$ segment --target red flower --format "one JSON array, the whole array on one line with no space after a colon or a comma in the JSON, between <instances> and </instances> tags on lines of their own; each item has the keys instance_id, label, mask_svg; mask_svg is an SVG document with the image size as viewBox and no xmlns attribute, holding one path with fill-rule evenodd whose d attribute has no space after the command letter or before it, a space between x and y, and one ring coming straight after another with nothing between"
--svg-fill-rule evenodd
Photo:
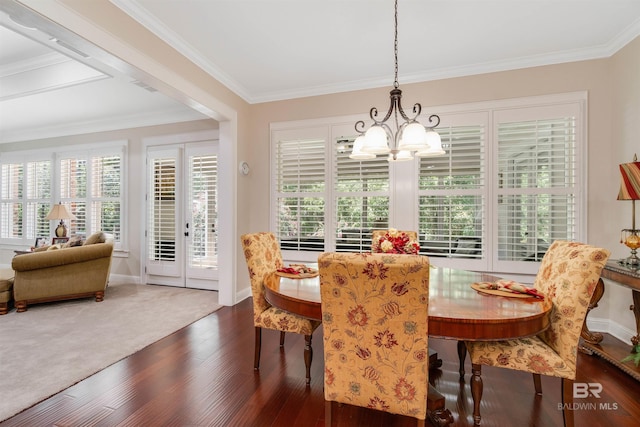
<instances>
[{"instance_id":1,"label":"red flower","mask_svg":"<svg viewBox=\"0 0 640 427\"><path fill-rule=\"evenodd\" d=\"M408 286L408 282L404 282L402 283L394 283L391 288L392 292L398 296L401 296L409 292Z\"/></svg>"},{"instance_id":2,"label":"red flower","mask_svg":"<svg viewBox=\"0 0 640 427\"><path fill-rule=\"evenodd\" d=\"M415 398L416 391L414 386L407 382L405 378L401 378L395 386L395 395L398 400L413 401Z\"/></svg>"},{"instance_id":3,"label":"red flower","mask_svg":"<svg viewBox=\"0 0 640 427\"><path fill-rule=\"evenodd\" d=\"M388 411L389 407L389 405L383 400L377 397L375 397L370 399L368 406L368 408L380 410L384 411Z\"/></svg>"},{"instance_id":4,"label":"red flower","mask_svg":"<svg viewBox=\"0 0 640 427\"><path fill-rule=\"evenodd\" d=\"M393 347L395 345L399 345L393 333L388 330L382 332L378 332L374 337L375 345L379 347L384 347L388 349Z\"/></svg>"},{"instance_id":5,"label":"red flower","mask_svg":"<svg viewBox=\"0 0 640 427\"><path fill-rule=\"evenodd\" d=\"M370 358L371 356L371 351L365 348L359 347L359 345L356 349L356 355L362 359L362 360L366 360Z\"/></svg>"},{"instance_id":6,"label":"red flower","mask_svg":"<svg viewBox=\"0 0 640 427\"><path fill-rule=\"evenodd\" d=\"M348 316L349 322L353 325L360 326L362 327L366 325L368 321L368 317L362 306L358 304L358 306L348 312Z\"/></svg>"}]
</instances>

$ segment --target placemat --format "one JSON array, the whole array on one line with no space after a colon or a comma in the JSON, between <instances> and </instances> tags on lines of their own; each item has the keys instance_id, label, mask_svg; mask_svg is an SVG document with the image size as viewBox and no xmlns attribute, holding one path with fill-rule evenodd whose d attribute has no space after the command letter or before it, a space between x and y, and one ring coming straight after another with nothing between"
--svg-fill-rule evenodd
<instances>
[{"instance_id":1,"label":"placemat","mask_svg":"<svg viewBox=\"0 0 640 427\"><path fill-rule=\"evenodd\" d=\"M306 273L297 273L299 274L288 273L277 271L276 272L277 275L282 277L295 279L310 278L318 276L319 272L317 270L312 272Z\"/></svg>"},{"instance_id":2,"label":"placemat","mask_svg":"<svg viewBox=\"0 0 640 427\"><path fill-rule=\"evenodd\" d=\"M492 295L508 297L513 298L523 298L528 299L533 298L535 299L536 297L532 295L512 292L507 291L487 289L481 288L478 284L474 283L475 284L471 284L471 288L479 292Z\"/></svg>"}]
</instances>

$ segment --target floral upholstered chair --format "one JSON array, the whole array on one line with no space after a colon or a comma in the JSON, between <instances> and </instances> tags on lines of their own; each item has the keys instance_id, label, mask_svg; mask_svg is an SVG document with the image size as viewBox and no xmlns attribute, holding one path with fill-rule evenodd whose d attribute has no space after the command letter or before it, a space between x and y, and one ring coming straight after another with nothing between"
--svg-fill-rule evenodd
<instances>
[{"instance_id":1,"label":"floral upholstered chair","mask_svg":"<svg viewBox=\"0 0 640 427\"><path fill-rule=\"evenodd\" d=\"M428 321L429 261L427 257L415 255L334 253L324 253L318 259L320 276L325 366L324 381L325 407L325 425L330 427L332 401L418 418L418 425L423 425L426 417L428 382Z\"/></svg>"},{"instance_id":2,"label":"floral upholstered chair","mask_svg":"<svg viewBox=\"0 0 640 427\"><path fill-rule=\"evenodd\" d=\"M410 254L418 254L419 251L418 236L417 232L413 231L404 231L391 228L388 230L373 230L372 235L372 247L371 251L374 253L387 253Z\"/></svg>"},{"instance_id":3,"label":"floral upholstered chair","mask_svg":"<svg viewBox=\"0 0 640 427\"><path fill-rule=\"evenodd\" d=\"M577 353L580 335L590 300L604 266L610 254L608 250L574 242L556 241L550 247L543 258L534 285L535 289L544 295L553 305L549 328L537 336L512 340L483 342L465 342L472 362L471 388L474 404L474 421L477 426L480 422L480 401L482 393L481 365L499 367L533 373L535 391L541 395L540 374L562 378L561 387L563 409L573 400L572 389L576 374ZM565 425L573 425L573 410L564 410L563 413Z\"/></svg>"},{"instance_id":4,"label":"floral upholstered chair","mask_svg":"<svg viewBox=\"0 0 640 427\"><path fill-rule=\"evenodd\" d=\"M310 385L310 366L312 357L311 340L313 331L319 326L320 322L310 320L271 306L266 300L263 280L267 274L275 272L284 266L278 242L274 234L267 232L241 235L241 240L251 282L254 314L255 340L254 369L258 371L260 359L262 328L280 331L280 347L284 346L285 331L305 335L305 347L304 354L306 369L306 383Z\"/></svg>"}]
</instances>

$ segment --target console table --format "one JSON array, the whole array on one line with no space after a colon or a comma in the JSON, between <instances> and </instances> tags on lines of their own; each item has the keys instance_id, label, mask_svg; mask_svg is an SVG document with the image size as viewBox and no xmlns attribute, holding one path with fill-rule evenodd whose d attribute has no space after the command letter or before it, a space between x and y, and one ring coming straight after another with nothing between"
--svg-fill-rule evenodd
<instances>
[{"instance_id":1,"label":"console table","mask_svg":"<svg viewBox=\"0 0 640 427\"><path fill-rule=\"evenodd\" d=\"M580 350L588 354L596 354L602 357L636 379L640 382L640 366L635 366L634 361L620 362L631 353L632 347L611 336L606 337L601 333L589 331L585 321L581 335L583 340ZM640 341L640 269L631 269L615 260L608 261L602 272L589 306L589 311L596 307L604 292L604 283L602 278L609 279L632 290L633 304L630 308L634 314L636 322L636 334L631 340L631 345L636 346Z\"/></svg>"}]
</instances>

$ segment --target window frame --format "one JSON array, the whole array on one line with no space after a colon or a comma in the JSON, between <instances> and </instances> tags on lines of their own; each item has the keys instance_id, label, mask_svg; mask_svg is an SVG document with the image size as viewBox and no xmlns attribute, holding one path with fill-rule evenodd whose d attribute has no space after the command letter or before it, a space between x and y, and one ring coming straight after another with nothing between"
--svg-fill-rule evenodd
<instances>
[{"instance_id":1,"label":"window frame","mask_svg":"<svg viewBox=\"0 0 640 427\"><path fill-rule=\"evenodd\" d=\"M484 176L484 187L481 192L485 196L482 232L483 255L481 259L445 257L432 257L432 262L439 266L517 275L531 275L537 272L539 261L523 261L505 262L497 259L498 236L498 215L497 202L498 198L497 157L498 153L497 124L507 112L525 111L530 108L550 112L569 108L575 115L575 132L576 170L573 191L575 198L574 240L587 241L586 221L587 167L588 148L587 129L587 92L572 92L566 93L434 107L429 107L429 111L436 112L440 115L443 127L452 122L456 116L483 114L487 117L481 120L485 126ZM356 134L352 124L363 118L367 124L364 115L351 116L271 123L271 202L271 230L277 233L274 211L276 171L273 161L278 132L295 131L302 139L311 128L316 132L324 132L327 141L326 160L327 176L325 222L325 251L336 251L335 231L336 199L331 168L335 164L332 149L337 139L350 137ZM413 161L392 164L390 175L389 225L399 229L419 230L419 194L417 182L419 171L419 159ZM283 250L283 255L286 260L315 262L318 252L290 251Z\"/></svg>"},{"instance_id":2,"label":"window frame","mask_svg":"<svg viewBox=\"0 0 640 427\"><path fill-rule=\"evenodd\" d=\"M127 232L128 228L127 211L128 189L127 190L128 140L112 140L99 143L73 145L57 147L53 149L47 149L16 151L4 153L0 153L0 165L19 162L23 163L25 171L27 162L47 160L51 162L51 196L49 201L51 206L60 202L65 203L68 199L62 200L60 187L61 181L61 175L60 159L75 156L84 156L89 164L91 158L98 156L105 156L116 155L120 156L120 239L114 241L114 250L124 250L128 247ZM53 236L56 225L54 221L50 221L49 236L36 236L32 239L24 234L21 238L0 237L0 244L4 246L19 247L32 246L36 237L48 237ZM87 235L94 231L90 229L90 218L87 216ZM101 199L92 197L88 187L86 200ZM26 185L22 195L26 204ZM87 169L89 174L91 169Z\"/></svg>"}]
</instances>

